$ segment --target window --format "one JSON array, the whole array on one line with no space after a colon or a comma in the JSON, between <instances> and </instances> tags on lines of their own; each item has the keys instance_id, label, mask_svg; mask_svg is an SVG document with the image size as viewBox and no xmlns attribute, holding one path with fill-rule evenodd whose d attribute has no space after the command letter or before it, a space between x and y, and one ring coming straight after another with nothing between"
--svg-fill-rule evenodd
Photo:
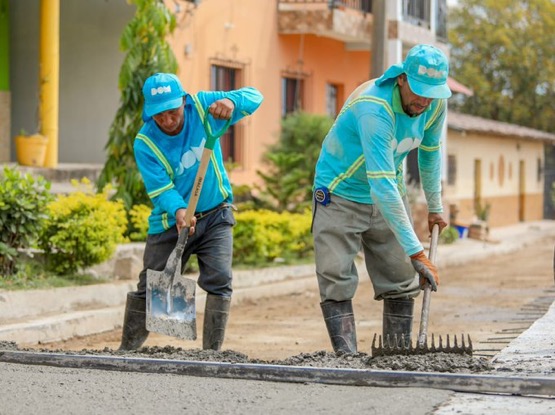
<instances>
[{"instance_id":1,"label":"window","mask_svg":"<svg viewBox=\"0 0 555 415\"><path fill-rule=\"evenodd\" d=\"M281 113L282 117L284 117L289 114L302 109L304 82L302 79L285 77L282 80L282 109Z\"/></svg>"},{"instance_id":2,"label":"window","mask_svg":"<svg viewBox=\"0 0 555 415\"><path fill-rule=\"evenodd\" d=\"M457 180L457 160L455 155L448 155L447 164L447 184L450 185L455 185Z\"/></svg>"},{"instance_id":3,"label":"window","mask_svg":"<svg viewBox=\"0 0 555 415\"><path fill-rule=\"evenodd\" d=\"M336 118L339 113L341 109L342 98L343 86L341 85L326 83L326 112L331 118Z\"/></svg>"},{"instance_id":4,"label":"window","mask_svg":"<svg viewBox=\"0 0 555 415\"><path fill-rule=\"evenodd\" d=\"M403 2L403 19L409 23L426 28L430 28L430 0L408 0Z\"/></svg>"},{"instance_id":5,"label":"window","mask_svg":"<svg viewBox=\"0 0 555 415\"><path fill-rule=\"evenodd\" d=\"M216 65L211 65L211 89L213 90L230 91L238 88L237 82L239 69ZM238 127L233 124L219 140L222 149L223 159L226 162L242 163L242 157L238 134Z\"/></svg>"}]
</instances>

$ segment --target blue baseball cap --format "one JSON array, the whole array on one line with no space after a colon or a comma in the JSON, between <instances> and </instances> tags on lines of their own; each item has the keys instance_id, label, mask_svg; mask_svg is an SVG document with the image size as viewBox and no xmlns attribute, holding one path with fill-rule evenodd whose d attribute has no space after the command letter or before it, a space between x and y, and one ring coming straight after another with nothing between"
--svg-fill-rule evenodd
<instances>
[{"instance_id":1,"label":"blue baseball cap","mask_svg":"<svg viewBox=\"0 0 555 415\"><path fill-rule=\"evenodd\" d=\"M157 73L147 78L143 86L144 106L143 111L147 118L162 112L178 108L182 105L184 96L186 95L177 76L170 73Z\"/></svg>"},{"instance_id":2,"label":"blue baseball cap","mask_svg":"<svg viewBox=\"0 0 555 415\"><path fill-rule=\"evenodd\" d=\"M390 78L395 78L403 73L406 74L410 89L415 94L423 97L437 99L435 98L444 99L451 97L452 93L447 84L447 80L449 72L449 64L446 55L437 47L430 45L421 44L411 48L406 57L405 61L399 64L392 65L376 82L378 86Z\"/></svg>"}]
</instances>

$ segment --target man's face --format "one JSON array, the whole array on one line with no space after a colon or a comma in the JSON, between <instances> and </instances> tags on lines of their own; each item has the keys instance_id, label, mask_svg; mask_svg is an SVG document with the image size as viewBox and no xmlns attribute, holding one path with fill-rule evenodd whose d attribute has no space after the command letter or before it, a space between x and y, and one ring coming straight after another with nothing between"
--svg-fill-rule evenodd
<instances>
[{"instance_id":1,"label":"man's face","mask_svg":"<svg viewBox=\"0 0 555 415\"><path fill-rule=\"evenodd\" d=\"M402 74L397 79L401 96L402 104L403 109L406 114L410 116L415 116L419 115L424 112L434 99L430 98L427 98L414 94L410 88L406 75Z\"/></svg>"},{"instance_id":2,"label":"man's face","mask_svg":"<svg viewBox=\"0 0 555 415\"><path fill-rule=\"evenodd\" d=\"M182 104L179 108L162 112L153 116L156 123L163 132L168 135L174 135L178 134L182 130L184 123L184 107Z\"/></svg>"}]
</instances>

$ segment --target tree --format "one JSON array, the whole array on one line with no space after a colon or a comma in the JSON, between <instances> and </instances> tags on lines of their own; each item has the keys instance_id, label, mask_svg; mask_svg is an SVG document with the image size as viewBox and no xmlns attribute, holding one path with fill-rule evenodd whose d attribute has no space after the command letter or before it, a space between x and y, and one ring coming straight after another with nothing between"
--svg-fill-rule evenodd
<instances>
[{"instance_id":1,"label":"tree","mask_svg":"<svg viewBox=\"0 0 555 415\"><path fill-rule=\"evenodd\" d=\"M147 77L157 72L176 72L177 66L175 55L166 40L167 35L173 32L176 24L174 16L160 0L129 0L137 7L135 16L125 28L120 41L121 50L128 52L120 70L118 86L121 92L120 106L109 131L109 139L106 146L108 157L97 183L100 192L108 183L115 186L114 199L122 199L128 211L133 205L150 203L134 158L133 149L133 141L142 123L142 109L143 105L142 86Z\"/></svg>"},{"instance_id":2,"label":"tree","mask_svg":"<svg viewBox=\"0 0 555 415\"><path fill-rule=\"evenodd\" d=\"M332 119L327 116L297 112L288 116L282 120L280 139L276 145L270 147L263 157L267 168L266 173L257 170L258 175L264 180L265 186L261 193L262 197L272 201L276 210L281 211L299 211L308 205L312 199L312 186L314 181L315 169L322 142L333 123Z\"/></svg>"},{"instance_id":3,"label":"tree","mask_svg":"<svg viewBox=\"0 0 555 415\"><path fill-rule=\"evenodd\" d=\"M461 82L472 87L475 95L464 99L462 105L453 105L463 112L491 119L513 123L547 131L555 132L555 59L555 43L552 38L555 31L555 2L551 0L459 0L459 6L452 9L449 18L449 39L451 46L451 74Z\"/></svg>"}]
</instances>

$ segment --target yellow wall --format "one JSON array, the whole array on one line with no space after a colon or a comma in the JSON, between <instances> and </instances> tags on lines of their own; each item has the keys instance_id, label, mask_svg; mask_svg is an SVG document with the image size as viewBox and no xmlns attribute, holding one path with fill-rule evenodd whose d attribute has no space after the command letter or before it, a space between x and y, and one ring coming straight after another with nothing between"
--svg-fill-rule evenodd
<instances>
[{"instance_id":1,"label":"yellow wall","mask_svg":"<svg viewBox=\"0 0 555 415\"><path fill-rule=\"evenodd\" d=\"M234 184L251 184L259 179L255 171L262 168L261 159L268 146L278 140L281 118L281 78L284 73L301 73L305 75L305 95L304 109L312 113L324 114L326 109L325 90L327 82L343 85L343 100L358 85L368 79L370 67L370 52L346 51L342 42L311 35L278 35L276 1L245 0L205 0L196 8L191 8L189 13L178 13L178 26L170 40L179 64L178 74L187 92L210 89L210 67L212 63L235 66L241 69L243 76L241 86L255 86L266 97L261 107L253 116L241 122L243 126L245 147L243 166L233 171L231 175ZM173 1L165 1L169 8L174 11Z\"/></svg>"}]
</instances>

